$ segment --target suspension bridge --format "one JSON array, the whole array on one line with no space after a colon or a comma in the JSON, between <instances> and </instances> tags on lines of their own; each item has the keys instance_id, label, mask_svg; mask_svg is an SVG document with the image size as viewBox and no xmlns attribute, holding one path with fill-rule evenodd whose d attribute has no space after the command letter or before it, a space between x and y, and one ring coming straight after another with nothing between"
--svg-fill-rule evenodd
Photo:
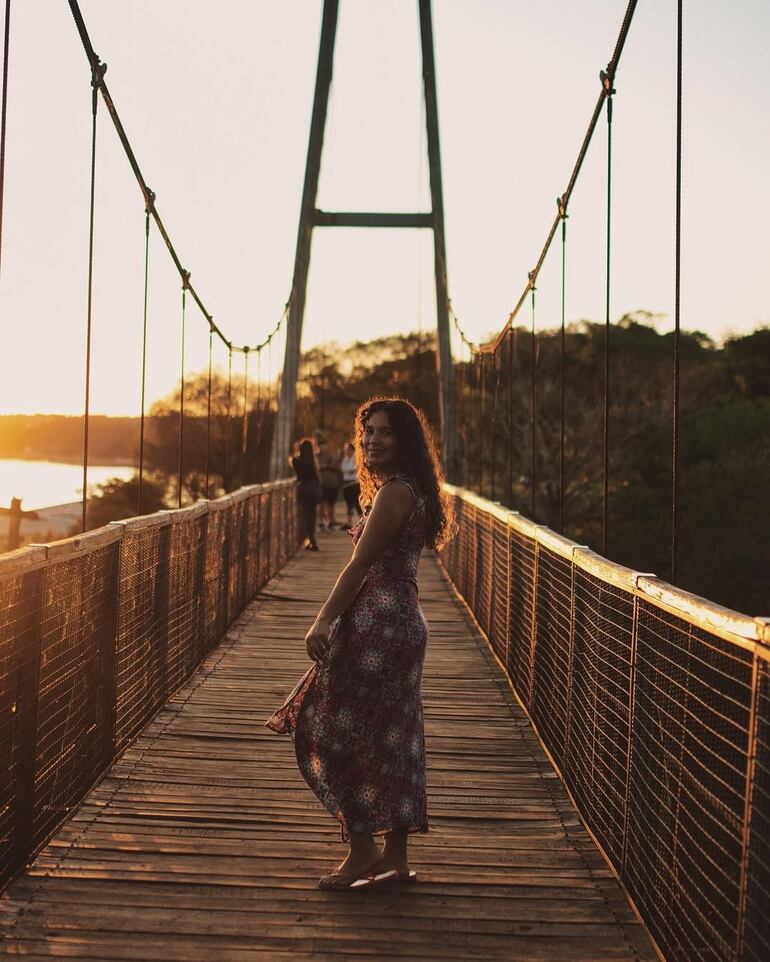
<instances>
[{"instance_id":1,"label":"suspension bridge","mask_svg":"<svg viewBox=\"0 0 770 962\"><path fill-rule=\"evenodd\" d=\"M676 308L672 361L670 568L665 574L635 570L612 561L609 502L612 117L615 78L637 3L625 10L583 142L535 265L497 339L477 345L467 337L451 305L447 276L430 0L418 0L432 211L395 214L320 211L316 199L339 3L325 0L294 275L279 322L251 344L235 344L209 311L169 235L106 83L106 66L95 52L78 2L68 0L90 72L92 130L82 531L73 537L0 554L0 932L4 957L151 960L396 958L404 959L766 960L770 955L770 618L737 612L677 587L679 502L679 294L681 255L681 98L682 2L678 2L676 254ZM430 228L434 238L442 456L460 532L445 548L422 559L419 594L432 631L424 677L430 833L413 837L412 860L421 881L402 890L333 894L315 888L333 855L338 826L310 796L294 764L291 745L265 731L264 721L307 665L303 636L350 550L345 537L325 533L319 557L302 552L293 481L285 477L291 443L306 283L314 227ZM89 394L97 128L102 104L117 132L144 203L146 236L157 230L179 274L181 327L177 508L144 513L145 374L149 257L145 256L139 481L135 516L88 528ZM569 201L601 118L607 121L606 304L601 553L565 536L565 263ZM535 310L538 274L555 240L562 244L559 478L539 477ZM210 337L202 497L185 506L185 336L191 307ZM532 392L525 411L513 389L516 318L528 304L531 310ZM515 507L514 425L530 424L530 510ZM214 345L224 349L229 363L225 412L211 405ZM6 0L0 178L2 201L12 4ZM250 484L246 465L259 438L269 440L269 479ZM556 490L557 522L544 524L536 493L546 480ZM232 369L237 354L244 360L242 414L236 413ZM256 404L249 396L249 361L256 362ZM273 391L272 362L282 346L285 356Z\"/></svg>"}]
</instances>

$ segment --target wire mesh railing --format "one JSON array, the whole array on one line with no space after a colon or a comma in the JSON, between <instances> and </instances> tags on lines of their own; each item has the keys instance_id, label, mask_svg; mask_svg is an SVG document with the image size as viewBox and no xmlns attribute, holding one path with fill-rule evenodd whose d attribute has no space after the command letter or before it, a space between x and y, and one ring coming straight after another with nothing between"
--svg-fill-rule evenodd
<instances>
[{"instance_id":1,"label":"wire mesh railing","mask_svg":"<svg viewBox=\"0 0 770 962\"><path fill-rule=\"evenodd\" d=\"M479 623L590 831L623 885L664 957L670 960L742 960L756 962L770 954L770 619L743 615L670 585L654 575L623 567L523 516L449 484L459 527L458 535L440 553L442 564Z\"/></svg>"},{"instance_id":2,"label":"wire mesh railing","mask_svg":"<svg viewBox=\"0 0 770 962\"><path fill-rule=\"evenodd\" d=\"M287 563L300 541L293 481L243 487L214 501L200 501L188 507L120 521L50 545L34 545L0 556L0 890L50 838L84 796L220 640L261 586Z\"/></svg>"}]
</instances>

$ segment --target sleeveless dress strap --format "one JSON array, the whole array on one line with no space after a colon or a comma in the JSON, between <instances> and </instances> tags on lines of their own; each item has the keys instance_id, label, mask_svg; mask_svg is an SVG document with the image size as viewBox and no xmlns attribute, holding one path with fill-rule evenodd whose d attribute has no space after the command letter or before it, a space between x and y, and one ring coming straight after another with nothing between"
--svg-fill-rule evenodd
<instances>
[{"instance_id":1,"label":"sleeveless dress strap","mask_svg":"<svg viewBox=\"0 0 770 962\"><path fill-rule=\"evenodd\" d=\"M401 481L404 484L410 489L413 498L412 509L409 517L405 523L411 522L417 508L419 497L412 482L409 480L408 476L401 474L394 474L387 478L383 484L389 483L390 481L395 480Z\"/></svg>"}]
</instances>

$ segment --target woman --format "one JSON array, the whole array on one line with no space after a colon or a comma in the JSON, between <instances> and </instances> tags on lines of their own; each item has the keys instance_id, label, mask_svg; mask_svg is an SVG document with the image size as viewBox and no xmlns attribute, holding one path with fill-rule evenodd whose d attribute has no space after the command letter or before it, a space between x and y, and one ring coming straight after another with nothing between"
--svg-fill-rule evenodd
<instances>
[{"instance_id":1,"label":"woman","mask_svg":"<svg viewBox=\"0 0 770 962\"><path fill-rule=\"evenodd\" d=\"M279 709L265 723L272 731L291 734L301 773L319 799L340 822L342 841L351 843L348 855L335 871L319 880L320 888L366 887L390 880L415 878L407 859L408 834L428 832L423 711L420 687L429 629L418 600L416 574L422 547L437 548L447 541L454 524L449 503L441 490L442 475L430 430L422 413L402 398L375 398L360 406L355 417L355 447L365 513L351 531L355 550L305 638L307 652L315 662ZM372 836L385 835L382 853Z\"/></svg>"},{"instance_id":2,"label":"woman","mask_svg":"<svg viewBox=\"0 0 770 962\"><path fill-rule=\"evenodd\" d=\"M324 520L326 520L328 529L332 531L335 526L335 507L339 492L341 480L341 473L337 458L330 449L325 439L319 439L318 444L317 460L321 485L322 497L321 522L319 527L324 528Z\"/></svg>"},{"instance_id":3,"label":"woman","mask_svg":"<svg viewBox=\"0 0 770 962\"><path fill-rule=\"evenodd\" d=\"M340 464L342 474L343 494L345 498L347 510L347 528L351 529L354 509L360 517L362 513L359 500L360 490L357 470L355 452L355 444L347 443L344 450L344 455Z\"/></svg>"},{"instance_id":4,"label":"woman","mask_svg":"<svg viewBox=\"0 0 770 962\"><path fill-rule=\"evenodd\" d=\"M298 456L291 457L290 462L295 471L297 478L297 497L307 537L306 549L316 551L320 550L315 538L316 514L317 506L321 498L321 489L320 480L312 443L308 437L300 442Z\"/></svg>"}]
</instances>

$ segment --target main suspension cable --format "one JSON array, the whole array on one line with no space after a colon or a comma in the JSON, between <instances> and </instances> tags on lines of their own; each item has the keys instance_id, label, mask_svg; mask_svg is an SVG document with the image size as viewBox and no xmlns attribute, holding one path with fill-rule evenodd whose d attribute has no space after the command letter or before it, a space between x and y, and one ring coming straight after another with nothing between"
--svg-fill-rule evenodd
<instances>
[{"instance_id":1,"label":"main suspension cable","mask_svg":"<svg viewBox=\"0 0 770 962\"><path fill-rule=\"evenodd\" d=\"M103 71L98 83L98 87L141 191L144 199L151 193L144 177L107 86L103 80ZM95 53L77 0L68 0L72 15L92 71L99 61ZM151 214L183 282L186 272L154 203ZM229 348L233 345L216 324L193 285L188 284L189 293L207 321L221 341ZM285 308L277 327L283 323L287 312ZM250 345L251 350L256 348Z\"/></svg>"},{"instance_id":2,"label":"main suspension cable","mask_svg":"<svg viewBox=\"0 0 770 962\"><path fill-rule=\"evenodd\" d=\"M576 184L586 156L605 101L610 93L602 78L602 87L574 166L567 187L561 195L561 200L566 210ZM637 5L637 0L629 0L612 56L602 77L606 74L611 90ZM505 336L505 332L510 327L526 300L531 288L528 280L517 302L494 341L489 345L492 349L496 348ZM552 223L534 269L529 273L537 279L562 217L557 213Z\"/></svg>"}]
</instances>

